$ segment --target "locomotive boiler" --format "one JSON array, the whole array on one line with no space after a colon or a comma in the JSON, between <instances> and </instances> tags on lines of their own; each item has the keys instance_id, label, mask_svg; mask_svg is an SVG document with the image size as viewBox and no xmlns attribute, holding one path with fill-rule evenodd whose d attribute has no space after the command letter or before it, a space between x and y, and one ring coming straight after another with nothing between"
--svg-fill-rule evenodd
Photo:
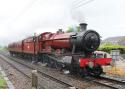
<instances>
[{"instance_id":1,"label":"locomotive boiler","mask_svg":"<svg viewBox=\"0 0 125 89\"><path fill-rule=\"evenodd\" d=\"M71 73L79 74L83 76L84 75L90 74L97 75L97 76L103 73L102 65L103 66L105 66L110 64L111 60L111 58L96 58L94 55L94 51L99 47L100 43L100 36L96 31L92 30L87 30L87 24L85 23L81 23L80 26L80 31L78 32L74 32L66 33L61 30L61 29L56 33L46 32L42 33L38 36L33 36L25 39L21 41L21 46L22 51L17 51L18 46L11 44L8 48L11 54L18 55L22 55L22 57L26 57L31 59L37 62L47 63L47 66L64 69L70 70L70 74ZM17 48L16 49L16 50L13 49ZM14 44L16 44L15 42ZM18 42L17 43L18 45Z\"/></svg>"},{"instance_id":2,"label":"locomotive boiler","mask_svg":"<svg viewBox=\"0 0 125 89\"><path fill-rule=\"evenodd\" d=\"M62 49L65 50L70 51L70 53L77 53L82 52L87 53L85 54L91 53L97 49L99 47L100 43L100 38L99 34L95 31L91 30L86 30L87 23L86 25L86 23L82 23L81 25L80 23L80 32L62 33L64 32L60 31L62 32L53 33L55 34L51 33L44 33L40 35L40 41L42 42L41 44L43 48L47 48L51 47L52 49L57 50L57 49L61 51Z\"/></svg>"}]
</instances>

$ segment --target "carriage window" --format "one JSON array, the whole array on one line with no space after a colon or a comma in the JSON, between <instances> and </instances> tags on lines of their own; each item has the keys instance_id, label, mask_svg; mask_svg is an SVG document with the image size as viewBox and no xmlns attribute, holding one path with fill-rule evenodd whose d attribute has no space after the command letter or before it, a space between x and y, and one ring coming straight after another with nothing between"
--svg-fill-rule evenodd
<instances>
[{"instance_id":1,"label":"carriage window","mask_svg":"<svg viewBox=\"0 0 125 89\"><path fill-rule=\"evenodd\" d=\"M104 58L103 54L98 54L97 53L96 58Z\"/></svg>"}]
</instances>

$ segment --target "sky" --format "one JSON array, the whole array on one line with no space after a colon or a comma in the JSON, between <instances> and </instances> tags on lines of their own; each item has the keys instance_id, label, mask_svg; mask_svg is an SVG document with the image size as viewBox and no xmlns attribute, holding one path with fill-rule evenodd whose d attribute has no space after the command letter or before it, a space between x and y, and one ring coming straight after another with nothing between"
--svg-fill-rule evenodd
<instances>
[{"instance_id":1,"label":"sky","mask_svg":"<svg viewBox=\"0 0 125 89\"><path fill-rule=\"evenodd\" d=\"M38 33L47 32L55 32L60 28L62 28L65 32L69 26L73 26L80 25L78 24L84 22L88 24L88 29L92 29L96 31L101 35L102 39L104 39L108 37L119 36L124 36L125 34L125 9L124 11L125 5L125 0L0 0L0 45L5 46L3 45L7 45L12 42L21 40L29 36L31 36L35 33L40 34Z\"/></svg>"}]
</instances>

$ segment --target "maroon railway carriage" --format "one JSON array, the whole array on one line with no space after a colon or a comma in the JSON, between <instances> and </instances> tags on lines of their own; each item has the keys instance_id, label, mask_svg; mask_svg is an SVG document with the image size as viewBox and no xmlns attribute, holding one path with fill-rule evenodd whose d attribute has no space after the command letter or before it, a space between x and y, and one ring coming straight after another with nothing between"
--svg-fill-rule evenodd
<instances>
[{"instance_id":1,"label":"maroon railway carriage","mask_svg":"<svg viewBox=\"0 0 125 89\"><path fill-rule=\"evenodd\" d=\"M61 30L60 30L56 33L46 32L42 33L38 36L33 36L25 39L20 42L20 45L18 42L9 45L8 48L11 54L15 54L16 56L16 52L21 54L24 57L26 57L36 61L41 61L39 62L47 63L48 66L53 67L59 67L64 68L70 70L70 72L74 73L78 73L81 75L88 74L100 75L103 71L102 66L105 66L110 65L111 59L112 58L97 58L92 55L94 55L94 51L99 47L100 43L100 37L98 33L96 31L92 30L86 30L86 28L87 24L83 23L81 24L80 25L80 32L75 32L65 33Z\"/></svg>"},{"instance_id":2,"label":"maroon railway carriage","mask_svg":"<svg viewBox=\"0 0 125 89\"><path fill-rule=\"evenodd\" d=\"M35 40L33 40L37 38L34 38L34 36L30 37L29 37L25 39L24 39L22 43L23 43L23 53L30 54L37 54L38 50L37 49L38 46L37 45L38 42Z\"/></svg>"},{"instance_id":3,"label":"maroon railway carriage","mask_svg":"<svg viewBox=\"0 0 125 89\"><path fill-rule=\"evenodd\" d=\"M13 56L13 54L17 54L15 55L22 53L23 50L22 49L23 45L22 47L22 41L18 42L15 42L11 44L8 45L8 49L11 55L12 54Z\"/></svg>"}]
</instances>

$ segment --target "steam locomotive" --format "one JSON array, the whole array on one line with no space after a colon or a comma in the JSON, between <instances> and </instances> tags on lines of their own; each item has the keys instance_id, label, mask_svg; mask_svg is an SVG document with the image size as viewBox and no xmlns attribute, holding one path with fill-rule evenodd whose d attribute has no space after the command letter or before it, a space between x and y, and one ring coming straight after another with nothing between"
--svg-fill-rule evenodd
<instances>
[{"instance_id":1,"label":"steam locomotive","mask_svg":"<svg viewBox=\"0 0 125 89\"><path fill-rule=\"evenodd\" d=\"M87 30L87 24L85 23L81 23L80 26L80 32L74 32L66 33L61 30L61 29L56 33L46 32L42 33L38 36L34 36L26 38L21 41L12 43L8 45L8 49L11 55L14 56L19 56L23 58L30 59L35 62L40 62L45 63L48 65L46 66L57 68L66 69L70 71L70 73L80 74L82 76L88 75L90 74L96 76L98 76L103 73L103 71L102 66L106 66L111 64L109 63L113 60L110 58L97 58L94 53L95 49L96 51L100 44L100 36L96 31L92 30Z\"/></svg>"}]
</instances>

